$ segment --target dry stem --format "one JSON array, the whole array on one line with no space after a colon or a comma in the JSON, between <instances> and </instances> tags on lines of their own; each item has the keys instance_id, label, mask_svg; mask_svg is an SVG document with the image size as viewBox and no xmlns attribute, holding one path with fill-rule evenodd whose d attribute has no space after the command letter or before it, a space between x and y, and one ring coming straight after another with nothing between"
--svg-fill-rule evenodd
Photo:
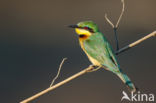
<instances>
[{"instance_id":1,"label":"dry stem","mask_svg":"<svg viewBox=\"0 0 156 103\"><path fill-rule=\"evenodd\" d=\"M124 0L121 0L121 1L123 5L121 6L123 6L122 9L121 13L117 22L115 28L118 28L118 26L123 15L125 9L125 5Z\"/></svg>"},{"instance_id":2,"label":"dry stem","mask_svg":"<svg viewBox=\"0 0 156 103\"><path fill-rule=\"evenodd\" d=\"M122 10L116 24L115 26L107 16L107 14L105 14L105 18L108 23L113 27L111 28L118 28L118 26L123 15L125 9L125 5L124 0L121 0L122 4Z\"/></svg>"},{"instance_id":3,"label":"dry stem","mask_svg":"<svg viewBox=\"0 0 156 103\"><path fill-rule=\"evenodd\" d=\"M19 103L28 103L30 101L35 100L33 99L37 98L42 95L47 93L47 92L51 91L60 86L78 77L88 72L89 71L90 71L95 68L93 66L89 66L89 67L83 70L78 73L77 73L74 75L56 84L51 87L48 88L34 95L35 96L29 97L29 98L22 101Z\"/></svg>"},{"instance_id":4,"label":"dry stem","mask_svg":"<svg viewBox=\"0 0 156 103\"><path fill-rule=\"evenodd\" d=\"M59 67L57 74L53 80L52 81L50 85L50 88L54 83L55 81L58 77L60 73L62 66L64 62L67 58L63 58L63 59Z\"/></svg>"},{"instance_id":5,"label":"dry stem","mask_svg":"<svg viewBox=\"0 0 156 103\"><path fill-rule=\"evenodd\" d=\"M111 25L114 31L115 38L116 44L116 51L120 50L119 49L119 44L117 34L117 30L122 17L125 9L125 5L124 0L121 0L122 5L122 9L119 17L117 21L116 25L113 24L109 18L108 20L107 14L105 14L105 18L107 22Z\"/></svg>"},{"instance_id":6,"label":"dry stem","mask_svg":"<svg viewBox=\"0 0 156 103\"><path fill-rule=\"evenodd\" d=\"M142 42L147 39L153 36L156 36L156 31L153 31L153 32L149 34L144 37L143 37L140 39L122 48L116 52L116 56L117 55L122 52L126 51L131 48Z\"/></svg>"}]
</instances>

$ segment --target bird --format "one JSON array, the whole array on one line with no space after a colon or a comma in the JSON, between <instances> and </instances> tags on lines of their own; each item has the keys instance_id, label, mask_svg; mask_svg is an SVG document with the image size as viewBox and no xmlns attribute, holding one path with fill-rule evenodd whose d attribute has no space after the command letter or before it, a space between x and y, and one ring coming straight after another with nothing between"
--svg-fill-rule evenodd
<instances>
[{"instance_id":1,"label":"bird","mask_svg":"<svg viewBox=\"0 0 156 103\"><path fill-rule=\"evenodd\" d=\"M124 73L120 67L119 62L118 64L117 59L113 50L113 49L110 44L106 38L103 33L100 32L98 26L92 21L83 21L81 22L80 22L75 25L69 25L70 28L74 28L76 33L78 34L79 42L80 45L82 49L85 53L89 59L92 64L92 65L100 67L98 66L100 66L105 69L112 72L117 75L128 88L130 91L131 92L136 92L137 88L135 87L134 83L132 83L129 77Z\"/></svg>"}]
</instances>

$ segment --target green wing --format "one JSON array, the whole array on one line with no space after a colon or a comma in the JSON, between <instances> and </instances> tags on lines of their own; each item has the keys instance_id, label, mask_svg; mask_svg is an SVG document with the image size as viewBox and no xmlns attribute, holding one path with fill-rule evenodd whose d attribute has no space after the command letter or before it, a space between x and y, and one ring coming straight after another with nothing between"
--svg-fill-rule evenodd
<instances>
[{"instance_id":1,"label":"green wing","mask_svg":"<svg viewBox=\"0 0 156 103\"><path fill-rule=\"evenodd\" d=\"M118 64L115 56L110 45L106 39L107 38L104 38L102 33L97 33L93 34L93 35L88 38L90 39L85 40L84 43L84 47L86 51L91 57L95 59L101 64L107 67L109 67L107 68L111 71L117 71L119 70L119 66Z\"/></svg>"}]
</instances>

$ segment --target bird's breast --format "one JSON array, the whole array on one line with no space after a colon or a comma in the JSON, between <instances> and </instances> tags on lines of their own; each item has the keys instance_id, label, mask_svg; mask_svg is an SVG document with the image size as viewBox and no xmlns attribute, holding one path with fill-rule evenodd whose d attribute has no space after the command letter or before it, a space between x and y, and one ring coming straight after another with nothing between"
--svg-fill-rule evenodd
<instances>
[{"instance_id":1,"label":"bird's breast","mask_svg":"<svg viewBox=\"0 0 156 103\"><path fill-rule=\"evenodd\" d=\"M85 49L84 44L84 40L80 39L79 38L80 45L82 49L85 53L93 65L100 66L102 65L95 59L89 55Z\"/></svg>"}]
</instances>

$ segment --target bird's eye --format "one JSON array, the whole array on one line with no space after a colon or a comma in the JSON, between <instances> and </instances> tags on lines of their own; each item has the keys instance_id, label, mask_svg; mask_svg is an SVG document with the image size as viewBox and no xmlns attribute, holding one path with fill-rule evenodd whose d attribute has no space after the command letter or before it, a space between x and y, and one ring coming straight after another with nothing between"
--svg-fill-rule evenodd
<instances>
[{"instance_id":1,"label":"bird's eye","mask_svg":"<svg viewBox=\"0 0 156 103\"><path fill-rule=\"evenodd\" d=\"M88 30L88 27L84 27L84 29Z\"/></svg>"},{"instance_id":2,"label":"bird's eye","mask_svg":"<svg viewBox=\"0 0 156 103\"><path fill-rule=\"evenodd\" d=\"M83 29L87 30L93 33L94 32L93 29L92 29L88 27L83 27Z\"/></svg>"}]
</instances>

